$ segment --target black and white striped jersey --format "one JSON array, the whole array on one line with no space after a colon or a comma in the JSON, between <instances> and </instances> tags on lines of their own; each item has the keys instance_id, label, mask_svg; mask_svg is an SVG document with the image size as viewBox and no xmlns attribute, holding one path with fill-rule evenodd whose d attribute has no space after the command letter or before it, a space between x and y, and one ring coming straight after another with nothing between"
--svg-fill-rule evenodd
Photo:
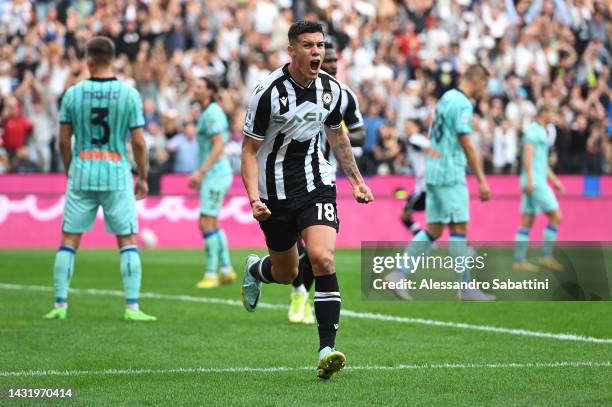
<instances>
[{"instance_id":1,"label":"black and white striped jersey","mask_svg":"<svg viewBox=\"0 0 612 407\"><path fill-rule=\"evenodd\" d=\"M305 88L292 79L289 73L288 64L270 74L253 92L248 107L243 131L246 136L263 141L257 155L259 170L259 194L264 199L284 200L303 196L317 189L334 185L331 166L324 156L321 149L321 135L324 131L324 125L336 130L341 127L342 119L341 109L342 101L341 85L330 75L320 70L318 78Z\"/></svg>"},{"instance_id":2,"label":"black and white striped jersey","mask_svg":"<svg viewBox=\"0 0 612 407\"><path fill-rule=\"evenodd\" d=\"M364 123L362 115L360 111L359 103L357 97L351 89L347 85L339 81L342 91L341 111L344 124L349 132L357 130L363 127ZM325 159L331 163L334 180L337 169L337 162L324 132L323 131L321 144Z\"/></svg>"}]
</instances>

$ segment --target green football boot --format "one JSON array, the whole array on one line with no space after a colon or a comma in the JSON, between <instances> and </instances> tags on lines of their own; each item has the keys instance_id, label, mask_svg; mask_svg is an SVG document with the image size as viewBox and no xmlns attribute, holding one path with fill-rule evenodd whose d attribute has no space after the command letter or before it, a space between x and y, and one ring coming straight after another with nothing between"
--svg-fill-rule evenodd
<instances>
[{"instance_id":1,"label":"green football boot","mask_svg":"<svg viewBox=\"0 0 612 407\"><path fill-rule=\"evenodd\" d=\"M154 316L152 316L147 314L140 310L133 310L126 308L124 314L124 318L125 320L136 321L155 321L158 319Z\"/></svg>"},{"instance_id":2,"label":"green football boot","mask_svg":"<svg viewBox=\"0 0 612 407\"><path fill-rule=\"evenodd\" d=\"M65 320L67 316L67 307L58 307L60 308L55 308L51 310L51 311L44 315L44 319L48 319L49 320L54 319Z\"/></svg>"}]
</instances>

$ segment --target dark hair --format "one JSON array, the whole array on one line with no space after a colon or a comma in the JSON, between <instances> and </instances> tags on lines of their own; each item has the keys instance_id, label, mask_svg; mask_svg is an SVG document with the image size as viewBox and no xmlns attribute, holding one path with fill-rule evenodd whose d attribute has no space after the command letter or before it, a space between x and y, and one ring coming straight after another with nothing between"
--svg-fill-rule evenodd
<instances>
[{"instance_id":1,"label":"dark hair","mask_svg":"<svg viewBox=\"0 0 612 407\"><path fill-rule=\"evenodd\" d=\"M204 81L206 84L207 88L211 90L213 93L213 98L218 92L219 88L219 84L215 78L208 76L204 76L206 77L200 77L199 79Z\"/></svg>"},{"instance_id":2,"label":"dark hair","mask_svg":"<svg viewBox=\"0 0 612 407\"><path fill-rule=\"evenodd\" d=\"M325 48L326 50L331 49L335 49L334 43L328 40L326 40L325 43Z\"/></svg>"},{"instance_id":3,"label":"dark hair","mask_svg":"<svg viewBox=\"0 0 612 407\"><path fill-rule=\"evenodd\" d=\"M316 22L309 21L303 20L299 20L292 24L288 32L288 36L289 42L297 41L298 37L302 34L307 33L315 33L319 32L324 35L323 27L320 23Z\"/></svg>"},{"instance_id":4,"label":"dark hair","mask_svg":"<svg viewBox=\"0 0 612 407\"><path fill-rule=\"evenodd\" d=\"M115 46L112 40L105 36L96 36L89 40L86 45L86 56L92 58L95 64L99 66L107 66L111 65L113 59L115 54Z\"/></svg>"}]
</instances>

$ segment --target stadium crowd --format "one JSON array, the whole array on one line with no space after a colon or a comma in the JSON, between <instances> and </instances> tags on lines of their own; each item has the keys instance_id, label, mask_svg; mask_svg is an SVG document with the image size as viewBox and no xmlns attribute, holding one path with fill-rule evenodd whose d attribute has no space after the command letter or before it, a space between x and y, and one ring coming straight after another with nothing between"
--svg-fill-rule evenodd
<instances>
[{"instance_id":1,"label":"stadium crowd","mask_svg":"<svg viewBox=\"0 0 612 407\"><path fill-rule=\"evenodd\" d=\"M260 79L287 61L286 32L296 17L322 21L339 52L339 79L347 83L358 96L366 128L366 144L355 152L365 174L409 173L410 135L427 131L437 97L455 84L465 65L480 61L492 72L487 95L475 106L474 135L488 173L518 173L522 130L529 124L541 102L556 106L556 120L547 127L552 148L551 162L558 173L612 173L612 118L610 65L612 58L612 3L594 0L310 0L211 0L207 1L173 0L0 0L0 102L1 118L0 172L62 171L57 149L59 103L66 88L88 76L83 59L85 40L96 34L108 35L115 41L118 56L115 65L117 76L138 88L143 100L152 174L193 171L198 166L194 124L201 110L192 96L191 79L206 75L216 77L223 86L218 100L230 118L232 135L226 151L238 169L245 101Z\"/></svg>"}]
</instances>

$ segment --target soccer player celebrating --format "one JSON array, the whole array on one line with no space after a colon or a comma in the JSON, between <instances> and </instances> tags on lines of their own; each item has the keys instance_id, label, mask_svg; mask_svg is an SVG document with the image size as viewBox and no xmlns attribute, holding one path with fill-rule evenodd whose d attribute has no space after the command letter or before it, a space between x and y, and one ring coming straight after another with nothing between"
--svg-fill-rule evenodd
<instances>
[{"instance_id":1,"label":"soccer player celebrating","mask_svg":"<svg viewBox=\"0 0 612 407\"><path fill-rule=\"evenodd\" d=\"M197 288L213 288L223 284L228 284L236 280L236 275L231 264L227 238L224 232L218 225L218 217L224 197L232 182L232 170L229 161L224 154L224 148L229 138L229 123L226 115L214 99L218 90L218 85L213 79L205 77L196 80L194 86L194 93L201 105L203 111L197 123L197 139L199 147L200 167L189 176L189 185L193 188L199 188L200 194L200 211L199 226L205 241L205 248L207 259L207 269L202 280L197 283ZM219 267L220 275L216 274Z\"/></svg>"},{"instance_id":2,"label":"soccer player celebrating","mask_svg":"<svg viewBox=\"0 0 612 407\"><path fill-rule=\"evenodd\" d=\"M295 323L314 324L315 320L311 306L308 300L310 289L314 280L311 263L299 238L297 243L299 258L298 275L292 284L291 300L288 315L289 321ZM345 84L338 81L342 90L341 111L343 118L343 129L346 127L351 145L354 147L363 145L365 138L364 122L360 111L358 99L350 88ZM325 41L325 55L320 68L335 78L337 74L337 55L333 43ZM321 132L321 146L324 157L332 166L331 175L334 182L336 178L337 163L325 134Z\"/></svg>"},{"instance_id":3,"label":"soccer player celebrating","mask_svg":"<svg viewBox=\"0 0 612 407\"><path fill-rule=\"evenodd\" d=\"M328 379L344 366L346 358L341 352L335 350L335 339L339 321L341 297L334 264L334 255L338 220L336 210L336 190L332 177L330 164L324 159L320 144L322 131L327 131L327 138L336 157L353 188L353 196L360 204L373 201L373 195L364 182L354 160L349 139L341 129L342 117L341 113L342 93L340 84L332 77L319 69L325 54L323 27L316 22L298 21L290 26L288 52L291 62L270 74L254 91L249 103L245 122L241 173L254 215L264 233L269 255L262 258L250 254L247 259L242 289L243 304L248 311L254 312L260 297L262 283L290 284L298 274L298 255L296 244L298 234L304 240L315 278L315 294L314 305L320 341L317 377Z\"/></svg>"},{"instance_id":4,"label":"soccer player celebrating","mask_svg":"<svg viewBox=\"0 0 612 407\"><path fill-rule=\"evenodd\" d=\"M553 271L563 271L564 267L553 256L553 246L557 239L557 233L562 217L556 197L547 183L547 178L551 181L557 192L562 193L565 188L548 165L548 137L544 126L551 122L555 114L551 105L544 105L539 108L536 121L529 126L524 134L523 149L523 164L521 172L522 203L521 210L522 215L521 226L516 235L516 245L513 269L517 271L535 272L539 268L526 261L529 241L529 231L537 214L544 212L548 218L549 223L544 232L542 254L539 262L540 266L547 268Z\"/></svg>"},{"instance_id":5,"label":"soccer player celebrating","mask_svg":"<svg viewBox=\"0 0 612 407\"><path fill-rule=\"evenodd\" d=\"M124 320L152 321L157 319L139 310L138 301L141 284L141 262L136 243L136 234L138 230L135 199L143 199L148 194L147 177L147 151L143 132L144 122L141 98L136 90L113 77L112 66L115 50L113 42L109 38L100 36L90 39L86 46L86 60L91 77L69 88L62 99L60 115L60 149L68 180L68 185L63 216L61 245L55 257L54 274L56 300L54 309L45 315L45 319L65 319L67 315L67 299L70 282L74 272L74 257L80 243L82 233L91 230L99 206L103 207L106 230L116 235L120 254L120 269L125 291L126 303ZM131 134L131 144L139 175L134 190L127 150L128 130ZM74 134L74 150L70 140Z\"/></svg>"},{"instance_id":6,"label":"soccer player celebrating","mask_svg":"<svg viewBox=\"0 0 612 407\"><path fill-rule=\"evenodd\" d=\"M451 89L443 94L436 107L430 135L431 142L425 169L426 193L426 229L417 233L405 251L408 256L415 257L428 252L432 244L442 233L447 225L450 230L449 254L455 258L469 256L469 251L466 236L468 231L469 211L469 197L465 173L466 160L478 180L480 201L487 201L491 193L485 178L482 168L469 136L472 131L473 106L469 99L477 99L487 87L489 73L481 64L475 64L467 68L460 82L458 89ZM476 289L459 290L458 297L462 300L493 300L493 296ZM412 270L396 270L385 277L389 281L398 281L405 278L404 273ZM406 290L395 290L396 295L403 299L411 299ZM468 282L471 276L468 269L459 274L462 281Z\"/></svg>"}]
</instances>

